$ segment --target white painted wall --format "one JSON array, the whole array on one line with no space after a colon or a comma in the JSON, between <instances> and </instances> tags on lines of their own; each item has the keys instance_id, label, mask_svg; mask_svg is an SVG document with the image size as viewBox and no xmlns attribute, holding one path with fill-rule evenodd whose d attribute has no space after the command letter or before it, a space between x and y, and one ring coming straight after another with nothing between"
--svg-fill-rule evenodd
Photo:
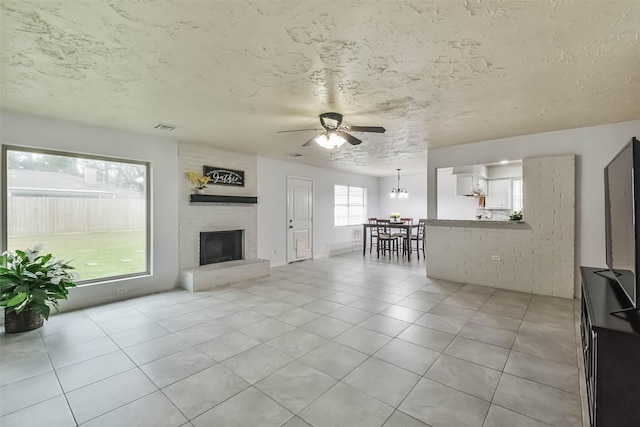
<instances>
[{"instance_id":1,"label":"white painted wall","mask_svg":"<svg viewBox=\"0 0 640 427\"><path fill-rule=\"evenodd\" d=\"M519 178L521 178L523 173L522 170L522 162L514 165L498 165L487 167L487 178L490 179Z\"/></svg>"},{"instance_id":2,"label":"white painted wall","mask_svg":"<svg viewBox=\"0 0 640 427\"><path fill-rule=\"evenodd\" d=\"M49 149L151 162L151 219L152 235L151 240L152 274L148 276L125 279L81 286L70 290L68 301L63 301L61 306L67 310L164 290L175 287L178 277L178 207L176 202L178 195L178 175L177 166L178 144L174 141L107 129L36 117L3 111L0 115L0 144ZM127 293L116 296L116 288L127 287Z\"/></svg>"},{"instance_id":3,"label":"white painted wall","mask_svg":"<svg viewBox=\"0 0 640 427\"><path fill-rule=\"evenodd\" d=\"M456 195L457 177L452 172L452 167L439 168L437 172L437 192L438 196L437 211L437 219L463 220L475 220L475 214L479 201L479 197L473 197Z\"/></svg>"},{"instance_id":4,"label":"white painted wall","mask_svg":"<svg viewBox=\"0 0 640 427\"><path fill-rule=\"evenodd\" d=\"M603 171L605 166L628 141L633 136L640 136L640 120L628 122L560 131L529 135L435 149L429 151L428 164L428 217L435 219L437 214L436 175L436 168L461 165L490 163L505 159L513 160L525 158L566 154L576 154L576 228L575 249L576 271L579 265L599 267L605 266L604 193L604 184ZM576 273L575 289L578 296L580 279Z\"/></svg>"},{"instance_id":5,"label":"white painted wall","mask_svg":"<svg viewBox=\"0 0 640 427\"><path fill-rule=\"evenodd\" d=\"M406 199L390 198L389 194L392 188L397 187L397 176L378 178L378 184L379 188L378 197L378 206L377 211L374 216L381 218L388 218L389 213L393 211L401 213L401 217L413 217L416 224L419 218L427 218L427 177L426 173L419 174L405 175L401 172L400 181L400 185L408 190L410 196Z\"/></svg>"},{"instance_id":6,"label":"white painted wall","mask_svg":"<svg viewBox=\"0 0 640 427\"><path fill-rule=\"evenodd\" d=\"M286 264L286 243L287 229L286 218L287 196L287 176L308 178L313 180L314 203L313 208L313 258L323 257L346 251L360 250L362 226L334 227L334 185L349 185L367 187L369 216L375 216L378 212L378 178L340 172L289 162L271 159L258 156L258 258L271 260L271 266Z\"/></svg>"}]
</instances>

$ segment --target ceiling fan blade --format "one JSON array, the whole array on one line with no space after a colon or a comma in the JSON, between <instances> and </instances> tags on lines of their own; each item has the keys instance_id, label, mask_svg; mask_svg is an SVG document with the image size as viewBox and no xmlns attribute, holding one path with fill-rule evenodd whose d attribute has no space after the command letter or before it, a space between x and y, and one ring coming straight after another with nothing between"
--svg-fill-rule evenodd
<instances>
[{"instance_id":1,"label":"ceiling fan blade","mask_svg":"<svg viewBox=\"0 0 640 427\"><path fill-rule=\"evenodd\" d=\"M336 134L343 138L349 143L352 145L359 145L362 141L355 137L345 132L341 131L336 131Z\"/></svg>"},{"instance_id":2,"label":"ceiling fan blade","mask_svg":"<svg viewBox=\"0 0 640 427\"><path fill-rule=\"evenodd\" d=\"M275 133L287 133L292 132L309 131L314 131L325 130L321 128L314 128L312 129L307 129L289 130L278 131Z\"/></svg>"},{"instance_id":3,"label":"ceiling fan blade","mask_svg":"<svg viewBox=\"0 0 640 427\"><path fill-rule=\"evenodd\" d=\"M385 133L386 129L384 127L372 126L347 126L347 130L357 132L366 132L381 133Z\"/></svg>"},{"instance_id":4,"label":"ceiling fan blade","mask_svg":"<svg viewBox=\"0 0 640 427\"><path fill-rule=\"evenodd\" d=\"M314 140L320 135L317 135L313 137L306 142L302 145L304 147L309 146L312 142L316 141Z\"/></svg>"}]
</instances>

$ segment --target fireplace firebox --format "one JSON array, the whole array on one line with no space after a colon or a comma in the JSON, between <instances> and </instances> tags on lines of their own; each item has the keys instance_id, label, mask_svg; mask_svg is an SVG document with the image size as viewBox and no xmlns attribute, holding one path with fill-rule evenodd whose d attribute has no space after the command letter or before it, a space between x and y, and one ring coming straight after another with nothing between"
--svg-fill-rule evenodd
<instances>
[{"instance_id":1,"label":"fireplace firebox","mask_svg":"<svg viewBox=\"0 0 640 427\"><path fill-rule=\"evenodd\" d=\"M230 230L226 231L206 232L200 232L200 265L204 265L242 259L244 258L243 243L243 238L244 230Z\"/></svg>"}]
</instances>

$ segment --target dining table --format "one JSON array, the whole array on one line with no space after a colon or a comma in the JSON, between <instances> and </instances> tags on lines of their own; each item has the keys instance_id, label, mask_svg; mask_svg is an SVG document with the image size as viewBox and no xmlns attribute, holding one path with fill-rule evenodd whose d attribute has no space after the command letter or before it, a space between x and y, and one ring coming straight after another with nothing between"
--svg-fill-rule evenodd
<instances>
[{"instance_id":1,"label":"dining table","mask_svg":"<svg viewBox=\"0 0 640 427\"><path fill-rule=\"evenodd\" d=\"M419 224L408 224L401 222L396 223L390 222L385 224L385 226L391 229L402 230L406 233L405 237L407 242L408 242L407 247L408 261L412 260L411 259L412 245L410 244L411 240L410 241L411 231L415 228L416 230L419 226ZM373 227L378 227L380 224L368 223L363 223L363 256L367 255L366 254L367 238L367 229Z\"/></svg>"}]
</instances>

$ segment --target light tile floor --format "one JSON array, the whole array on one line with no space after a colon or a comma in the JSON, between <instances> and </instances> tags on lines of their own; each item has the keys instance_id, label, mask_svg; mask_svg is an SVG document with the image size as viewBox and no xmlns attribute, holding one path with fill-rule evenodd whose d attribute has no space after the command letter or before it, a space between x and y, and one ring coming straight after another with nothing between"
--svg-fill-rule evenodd
<instances>
[{"instance_id":1,"label":"light tile floor","mask_svg":"<svg viewBox=\"0 0 640 427\"><path fill-rule=\"evenodd\" d=\"M4 426L271 426L420 426L445 427L582 426L575 325L577 302L425 278L423 259L404 262L354 254L298 263L274 269L269 277L199 294L176 290L54 316L39 330L21 334L0 334L0 424Z\"/></svg>"}]
</instances>

